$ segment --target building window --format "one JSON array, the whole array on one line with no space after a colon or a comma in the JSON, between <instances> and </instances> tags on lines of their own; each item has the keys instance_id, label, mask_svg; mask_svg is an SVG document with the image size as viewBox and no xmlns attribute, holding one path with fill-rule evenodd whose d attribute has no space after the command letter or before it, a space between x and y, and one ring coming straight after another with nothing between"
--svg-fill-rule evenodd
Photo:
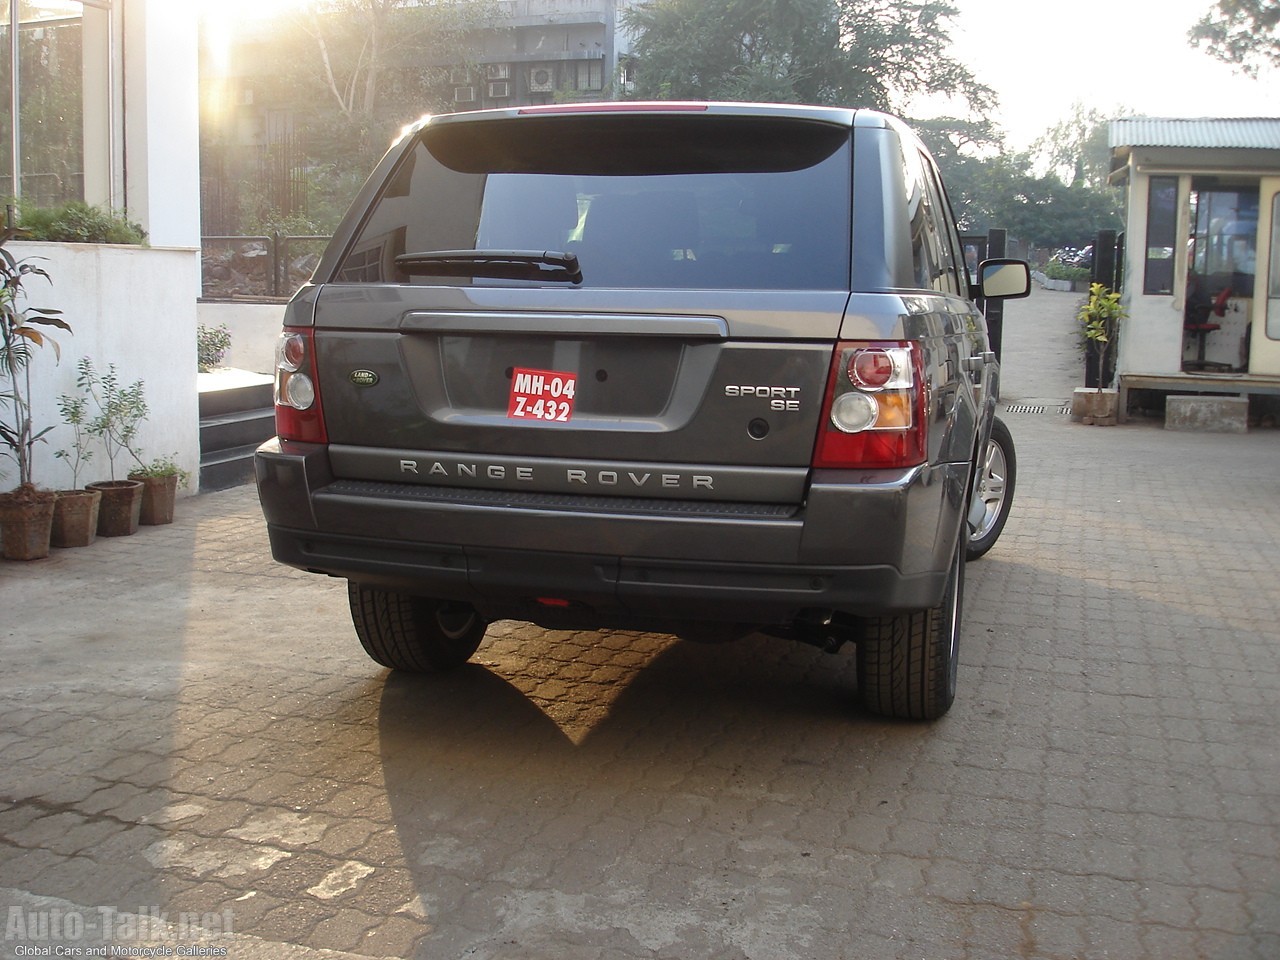
<instances>
[{"instance_id":1,"label":"building window","mask_svg":"<svg viewBox=\"0 0 1280 960\"><path fill-rule=\"evenodd\" d=\"M603 89L603 60L596 59L584 61L579 61L575 63L576 70L575 75L575 89L582 91L597 91Z\"/></svg>"},{"instance_id":2,"label":"building window","mask_svg":"<svg viewBox=\"0 0 1280 960\"><path fill-rule=\"evenodd\" d=\"M86 83L85 62L101 62L98 47L109 42L109 0L0 0L0 77L0 94L8 108L0 112L0 193L44 207L74 200L111 201L102 191L110 176L108 155L110 134L100 129L108 110L96 101L86 110L85 90L107 90L111 81L105 77L98 83Z\"/></svg>"},{"instance_id":3,"label":"building window","mask_svg":"<svg viewBox=\"0 0 1280 960\"><path fill-rule=\"evenodd\" d=\"M1171 294L1173 290L1175 255L1177 245L1177 207L1178 179L1174 177L1150 177L1149 184L1144 282L1143 292L1148 295Z\"/></svg>"}]
</instances>

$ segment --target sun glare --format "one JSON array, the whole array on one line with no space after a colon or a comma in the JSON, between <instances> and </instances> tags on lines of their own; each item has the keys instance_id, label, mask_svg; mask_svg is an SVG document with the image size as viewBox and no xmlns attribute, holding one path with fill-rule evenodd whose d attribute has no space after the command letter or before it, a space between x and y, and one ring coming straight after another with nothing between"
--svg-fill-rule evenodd
<instances>
[{"instance_id":1,"label":"sun glare","mask_svg":"<svg viewBox=\"0 0 1280 960\"><path fill-rule=\"evenodd\" d=\"M209 57L208 65L214 76L226 75L230 66L229 59L235 32L244 23L264 19L295 10L301 10L313 4L313 0L197 0L197 8L203 36L203 44Z\"/></svg>"},{"instance_id":2,"label":"sun glare","mask_svg":"<svg viewBox=\"0 0 1280 960\"><path fill-rule=\"evenodd\" d=\"M314 4L314 0L197 0L197 7L203 20L222 19L233 21L240 19L260 19L267 18L283 11L302 8Z\"/></svg>"}]
</instances>

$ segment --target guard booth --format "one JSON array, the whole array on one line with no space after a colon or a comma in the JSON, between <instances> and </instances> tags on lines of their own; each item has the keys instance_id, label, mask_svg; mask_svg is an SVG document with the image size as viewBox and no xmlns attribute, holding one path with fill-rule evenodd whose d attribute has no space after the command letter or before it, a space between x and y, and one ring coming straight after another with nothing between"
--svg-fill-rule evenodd
<instances>
[{"instance_id":1,"label":"guard booth","mask_svg":"<svg viewBox=\"0 0 1280 960\"><path fill-rule=\"evenodd\" d=\"M1126 414L1128 391L1140 388L1173 392L1235 395L1280 394L1280 118L1198 119L1126 118L1110 122L1111 182L1125 186L1127 197L1124 299L1129 315L1120 330L1117 369L1121 418Z\"/></svg>"}]
</instances>

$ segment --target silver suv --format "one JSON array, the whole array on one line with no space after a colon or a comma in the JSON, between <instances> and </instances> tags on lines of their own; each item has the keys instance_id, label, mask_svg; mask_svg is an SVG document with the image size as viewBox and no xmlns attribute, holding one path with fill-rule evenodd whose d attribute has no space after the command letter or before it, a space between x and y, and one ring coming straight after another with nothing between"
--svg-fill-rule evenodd
<instances>
[{"instance_id":1,"label":"silver suv","mask_svg":"<svg viewBox=\"0 0 1280 960\"><path fill-rule=\"evenodd\" d=\"M428 671L459 665L476 651L489 621L515 618L555 628L655 629L694 639L726 639L764 630L834 649L855 642L860 701L879 715L929 720L945 713L954 699L965 560L988 550L1002 529L1012 494L1013 442L993 415L998 369L976 299L1027 295L1029 274L1021 261L985 261L972 280L934 161L902 122L872 111L779 105L624 103L524 108L430 117L404 136L375 170L334 237L312 281L289 304L277 354L277 437L257 451L257 482L276 560L347 580L355 629L371 658L395 670Z\"/></svg>"}]
</instances>

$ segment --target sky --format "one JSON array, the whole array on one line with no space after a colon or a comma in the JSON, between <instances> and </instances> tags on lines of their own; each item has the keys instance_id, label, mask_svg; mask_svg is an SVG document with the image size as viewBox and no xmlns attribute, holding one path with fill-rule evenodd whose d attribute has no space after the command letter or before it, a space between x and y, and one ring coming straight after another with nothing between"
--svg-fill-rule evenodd
<instances>
[{"instance_id":1,"label":"sky","mask_svg":"<svg viewBox=\"0 0 1280 960\"><path fill-rule=\"evenodd\" d=\"M954 22L952 55L968 65L980 80L997 91L1001 102L993 117L1004 128L1010 149L1023 149L1057 122L1069 116L1076 102L1110 114L1119 106L1130 114L1169 117L1234 116L1280 116L1280 73L1274 70L1254 81L1186 42L1187 31L1214 5L1212 0L1064 0L950 0L960 12ZM931 115L930 110L916 109L911 112L921 118Z\"/></svg>"}]
</instances>

